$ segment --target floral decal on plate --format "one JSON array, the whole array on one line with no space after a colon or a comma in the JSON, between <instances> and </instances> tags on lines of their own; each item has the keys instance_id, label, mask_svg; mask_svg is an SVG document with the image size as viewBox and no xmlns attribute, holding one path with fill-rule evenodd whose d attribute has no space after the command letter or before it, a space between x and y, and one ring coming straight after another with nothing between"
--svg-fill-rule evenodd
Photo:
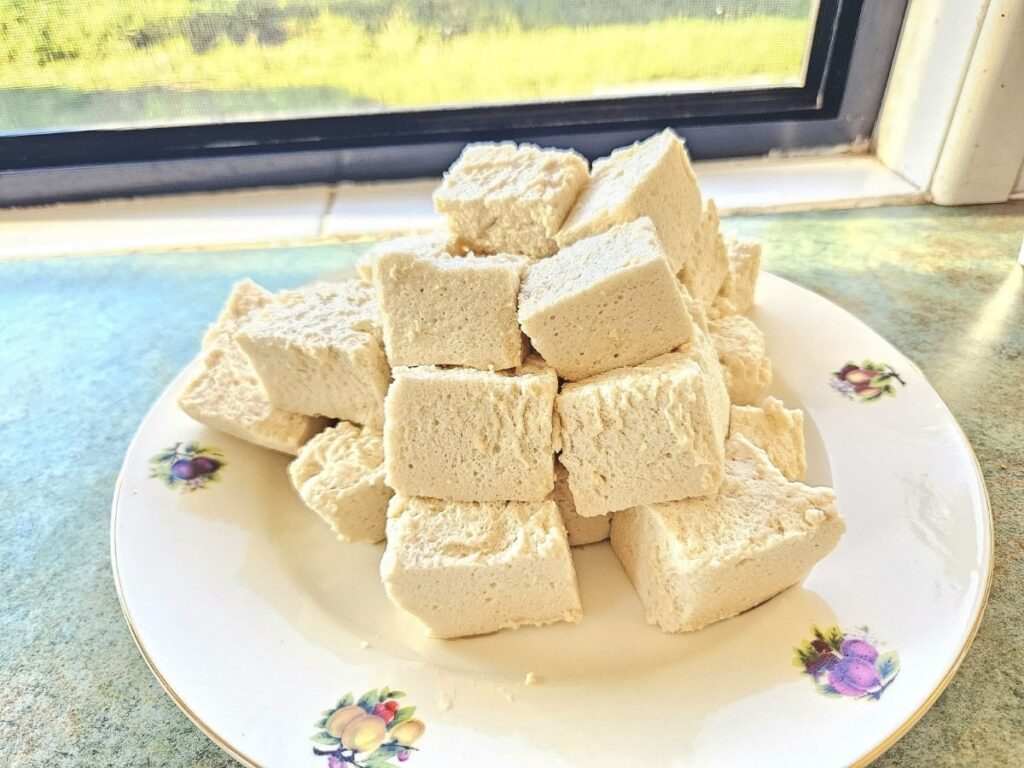
<instances>
[{"instance_id":1,"label":"floral decal on plate","mask_svg":"<svg viewBox=\"0 0 1024 768\"><path fill-rule=\"evenodd\" d=\"M900 669L898 652L892 651L880 653L878 642L869 635L866 625L846 634L836 625L824 631L814 625L813 630L814 638L795 649L794 663L813 679L817 690L824 695L833 697L844 696L853 698L877 700L895 679Z\"/></svg>"},{"instance_id":2,"label":"floral decal on plate","mask_svg":"<svg viewBox=\"0 0 1024 768\"><path fill-rule=\"evenodd\" d=\"M405 763L417 748L412 745L424 734L425 724L413 716L416 706L400 706L397 700L407 695L401 691L384 688L367 692L357 700L349 693L342 697L333 708L324 711L316 725L319 730L312 737L314 754L327 757L327 768L385 768L396 765L392 759Z\"/></svg>"},{"instance_id":3,"label":"floral decal on plate","mask_svg":"<svg viewBox=\"0 0 1024 768\"><path fill-rule=\"evenodd\" d=\"M833 372L829 382L832 387L845 397L862 402L876 401L886 395L893 396L897 393L896 382L905 387L906 383L890 365L865 360L858 364L851 361L838 370Z\"/></svg>"},{"instance_id":4,"label":"floral decal on plate","mask_svg":"<svg viewBox=\"0 0 1024 768\"><path fill-rule=\"evenodd\" d=\"M227 465L222 455L217 449L192 442L186 444L180 442L151 458L151 476L162 480L170 487L179 489L184 493L204 488L211 483L220 480L220 471Z\"/></svg>"}]
</instances>

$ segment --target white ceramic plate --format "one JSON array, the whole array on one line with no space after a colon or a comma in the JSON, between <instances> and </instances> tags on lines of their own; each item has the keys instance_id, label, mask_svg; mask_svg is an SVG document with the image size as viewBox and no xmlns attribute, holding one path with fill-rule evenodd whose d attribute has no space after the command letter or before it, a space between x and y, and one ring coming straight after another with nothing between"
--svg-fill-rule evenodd
<instances>
[{"instance_id":1,"label":"white ceramic plate","mask_svg":"<svg viewBox=\"0 0 1024 768\"><path fill-rule=\"evenodd\" d=\"M801 584L740 616L687 635L667 635L645 624L640 605L607 543L574 550L585 612L582 624L532 628L458 641L427 640L415 620L389 605L377 576L382 546L341 544L299 503L286 478L287 459L200 426L178 410L173 399L186 374L173 383L146 417L125 459L112 517L112 560L125 615L145 658L174 699L207 735L245 764L273 767L337 768L351 764L316 724L348 694L395 700L426 729L410 750L387 749L355 756L358 766L657 766L680 765L837 766L867 762L890 745L924 713L949 681L977 629L989 586L992 561L991 519L983 481L971 449L950 412L914 365L861 322L821 297L771 275L762 276L754 318L764 331L776 374L772 392L807 413L809 482L834 485L849 529L839 545ZM167 449L185 451L192 441L221 454L189 466L201 473L190 483L167 484L154 474L167 473ZM835 374L852 361L858 368L842 380ZM811 649L814 626L827 638ZM795 658L802 645L812 672ZM408 742L412 728L390 730Z\"/></svg>"}]
</instances>

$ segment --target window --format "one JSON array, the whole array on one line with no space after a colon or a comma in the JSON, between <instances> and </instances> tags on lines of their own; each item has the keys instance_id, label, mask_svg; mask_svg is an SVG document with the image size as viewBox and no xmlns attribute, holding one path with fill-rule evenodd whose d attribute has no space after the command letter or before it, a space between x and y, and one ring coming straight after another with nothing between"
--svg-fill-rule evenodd
<instances>
[{"instance_id":1,"label":"window","mask_svg":"<svg viewBox=\"0 0 1024 768\"><path fill-rule=\"evenodd\" d=\"M858 0L586 0L569 3L532 0L0 0L0 173L17 171L25 181L23 198L104 194L133 183L132 191L434 174L444 168L467 140L510 138L574 147L593 157L667 124L684 133L696 158L760 153L775 149L843 143L868 133L876 115L906 2L864 4ZM121 168L113 175L104 167L122 163L145 164ZM55 176L53 170L77 168L73 176ZM47 192L59 179L65 189Z\"/></svg>"},{"instance_id":2,"label":"window","mask_svg":"<svg viewBox=\"0 0 1024 768\"><path fill-rule=\"evenodd\" d=\"M144 126L369 113L428 108L542 102L772 86L803 87L816 10L813 0L714 0L626 3L620 0L570 3L479 0L444 2L335 2L331 0L249 0L211 5L173 0L87 3L49 1L16 5L6 24L8 49L0 132L21 132Z\"/></svg>"}]
</instances>

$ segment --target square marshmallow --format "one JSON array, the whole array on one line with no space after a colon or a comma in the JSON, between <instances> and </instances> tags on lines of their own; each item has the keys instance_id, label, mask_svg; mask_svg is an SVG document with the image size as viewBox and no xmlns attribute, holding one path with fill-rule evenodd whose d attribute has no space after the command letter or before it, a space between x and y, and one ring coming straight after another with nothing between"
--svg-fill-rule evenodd
<instances>
[{"instance_id":1,"label":"square marshmallow","mask_svg":"<svg viewBox=\"0 0 1024 768\"><path fill-rule=\"evenodd\" d=\"M762 254L761 242L732 240L728 243L727 250L729 265L729 278L723 286L722 295L732 303L736 312L745 313L753 306L757 279L759 274Z\"/></svg>"},{"instance_id":2,"label":"square marshmallow","mask_svg":"<svg viewBox=\"0 0 1024 768\"><path fill-rule=\"evenodd\" d=\"M524 342L517 318L517 303L521 279L529 259L519 256L452 256L413 248L392 250L380 254L375 261L374 280L382 316L384 345L390 365L449 365L501 369L514 368L522 363Z\"/></svg>"},{"instance_id":3,"label":"square marshmallow","mask_svg":"<svg viewBox=\"0 0 1024 768\"><path fill-rule=\"evenodd\" d=\"M360 427L343 421L317 435L302 448L297 457L289 466L289 476L302 501L322 518L342 541L363 541L378 542L384 539L387 506L393 492L384 484L382 433L369 427Z\"/></svg>"},{"instance_id":4,"label":"square marshmallow","mask_svg":"<svg viewBox=\"0 0 1024 768\"><path fill-rule=\"evenodd\" d=\"M717 209L713 200L709 198L694 236L694 248L679 274L680 278L687 288L691 296L700 301L705 308L710 308L729 273L729 262L725 243L721 234Z\"/></svg>"},{"instance_id":5,"label":"square marshmallow","mask_svg":"<svg viewBox=\"0 0 1024 768\"><path fill-rule=\"evenodd\" d=\"M716 350L723 369L730 400L737 405L750 405L757 402L772 379L771 363L766 354L764 335L752 320L742 315L731 315L709 321L710 338Z\"/></svg>"},{"instance_id":6,"label":"square marshmallow","mask_svg":"<svg viewBox=\"0 0 1024 768\"><path fill-rule=\"evenodd\" d=\"M381 428L383 421L383 401L391 377L383 346L378 307L371 284L353 280L336 283L318 283L308 287L279 294L276 301L251 317L240 329L236 337L255 368L271 402L290 411L346 420Z\"/></svg>"},{"instance_id":7,"label":"square marshmallow","mask_svg":"<svg viewBox=\"0 0 1024 768\"><path fill-rule=\"evenodd\" d=\"M356 271L361 279L373 283L374 267L378 259L384 255L394 253L425 253L437 256L442 256L451 253L448 235L447 231L434 231L425 233L393 238L380 242L356 259Z\"/></svg>"},{"instance_id":8,"label":"square marshmallow","mask_svg":"<svg viewBox=\"0 0 1024 768\"><path fill-rule=\"evenodd\" d=\"M578 513L586 518L642 504L715 493L722 479L724 441L728 427L729 403L719 365L700 332L698 342L631 368L617 369L580 382L565 385L556 400L563 448L559 459L569 472L569 484Z\"/></svg>"},{"instance_id":9,"label":"square marshmallow","mask_svg":"<svg viewBox=\"0 0 1024 768\"><path fill-rule=\"evenodd\" d=\"M533 145L506 142L470 144L446 173L433 199L436 210L447 218L449 230L458 246L479 253L516 253L536 258L551 255L557 248L554 237L588 180L587 161L575 152L540 148Z\"/></svg>"},{"instance_id":10,"label":"square marshmallow","mask_svg":"<svg viewBox=\"0 0 1024 768\"><path fill-rule=\"evenodd\" d=\"M572 244L550 258L530 265L519 295L519 322L535 348L563 379L577 380L619 367L638 363L675 348L689 339L692 326L682 290L667 261L651 220L642 218Z\"/></svg>"},{"instance_id":11,"label":"square marshmallow","mask_svg":"<svg viewBox=\"0 0 1024 768\"><path fill-rule=\"evenodd\" d=\"M273 295L253 282L246 279L235 286L219 319L208 331L204 339L200 370L179 395L178 402L183 411L195 420L249 442L286 453L295 454L304 443L327 425L326 420L283 410L269 401L251 364L234 337L237 328L248 317L274 301Z\"/></svg>"},{"instance_id":12,"label":"square marshmallow","mask_svg":"<svg viewBox=\"0 0 1024 768\"><path fill-rule=\"evenodd\" d=\"M806 471L805 439L803 430L804 414L800 409L788 410L777 398L767 397L759 407L733 405L731 409L730 434L740 434L754 445L765 451L772 462L789 481L801 481Z\"/></svg>"},{"instance_id":13,"label":"square marshmallow","mask_svg":"<svg viewBox=\"0 0 1024 768\"><path fill-rule=\"evenodd\" d=\"M565 526L570 546L576 547L607 540L610 532L611 514L589 517L583 517L577 513L574 499L568 483L568 473L560 463L556 462L555 477L555 486L548 499L556 503Z\"/></svg>"},{"instance_id":14,"label":"square marshmallow","mask_svg":"<svg viewBox=\"0 0 1024 768\"><path fill-rule=\"evenodd\" d=\"M561 621L578 622L583 615L576 577L564 526L554 502L466 502L394 496L388 512L386 549L381 562L381 576L390 601L420 619L431 637L448 638L482 634L525 625L541 625Z\"/></svg>"},{"instance_id":15,"label":"square marshmallow","mask_svg":"<svg viewBox=\"0 0 1024 768\"><path fill-rule=\"evenodd\" d=\"M394 381L386 397L384 441L387 484L402 495L478 501L518 500L523 501L542 501L553 489L556 440L554 405L558 384L554 370L529 357L521 368L508 372L427 366L394 368Z\"/></svg>"},{"instance_id":16,"label":"square marshmallow","mask_svg":"<svg viewBox=\"0 0 1024 768\"><path fill-rule=\"evenodd\" d=\"M738 435L729 438L726 447L725 479L717 495L642 506L614 514L611 526L611 544L633 584L644 607L648 622L668 632L692 631L750 609L799 581L810 569L836 546L845 529L845 522L836 509L834 491L787 481L762 451Z\"/></svg>"},{"instance_id":17,"label":"square marshmallow","mask_svg":"<svg viewBox=\"0 0 1024 768\"><path fill-rule=\"evenodd\" d=\"M647 217L652 221L667 255L673 275L678 273L693 253L695 236L702 216L701 194L683 142L672 130L666 130L631 146L613 151L609 157L595 161L590 185L583 191L556 237L559 247L564 247L581 239L601 233L616 225Z\"/></svg>"}]
</instances>

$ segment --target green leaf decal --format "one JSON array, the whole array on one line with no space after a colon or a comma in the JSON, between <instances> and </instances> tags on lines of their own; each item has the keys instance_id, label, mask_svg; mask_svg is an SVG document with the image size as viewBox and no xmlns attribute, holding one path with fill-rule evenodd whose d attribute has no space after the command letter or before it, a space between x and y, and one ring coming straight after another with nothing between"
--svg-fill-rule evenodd
<instances>
[{"instance_id":1,"label":"green leaf decal","mask_svg":"<svg viewBox=\"0 0 1024 768\"><path fill-rule=\"evenodd\" d=\"M842 643L845 638L844 634L837 625L830 628L828 638L827 636L827 641L832 648L837 652L838 652Z\"/></svg>"},{"instance_id":2,"label":"green leaf decal","mask_svg":"<svg viewBox=\"0 0 1024 768\"><path fill-rule=\"evenodd\" d=\"M398 752L401 747L395 742L384 744L375 751L370 757L372 759L377 759L382 758L386 760L397 755Z\"/></svg>"},{"instance_id":3,"label":"green leaf decal","mask_svg":"<svg viewBox=\"0 0 1024 768\"><path fill-rule=\"evenodd\" d=\"M838 692L832 686L826 683L820 683L816 686L819 692L826 696L837 698L843 696Z\"/></svg>"},{"instance_id":4,"label":"green leaf decal","mask_svg":"<svg viewBox=\"0 0 1024 768\"><path fill-rule=\"evenodd\" d=\"M369 713L372 713L374 706L377 702L378 690L374 689L364 694L364 695L355 703Z\"/></svg>"},{"instance_id":5,"label":"green leaf decal","mask_svg":"<svg viewBox=\"0 0 1024 768\"><path fill-rule=\"evenodd\" d=\"M416 710L416 706L407 706L397 710L394 718L388 726L389 729L393 728L403 722L411 718Z\"/></svg>"},{"instance_id":6,"label":"green leaf decal","mask_svg":"<svg viewBox=\"0 0 1024 768\"><path fill-rule=\"evenodd\" d=\"M894 676L899 669L899 657L897 651L892 651L881 655L876 660L876 668L880 677L883 682Z\"/></svg>"}]
</instances>

